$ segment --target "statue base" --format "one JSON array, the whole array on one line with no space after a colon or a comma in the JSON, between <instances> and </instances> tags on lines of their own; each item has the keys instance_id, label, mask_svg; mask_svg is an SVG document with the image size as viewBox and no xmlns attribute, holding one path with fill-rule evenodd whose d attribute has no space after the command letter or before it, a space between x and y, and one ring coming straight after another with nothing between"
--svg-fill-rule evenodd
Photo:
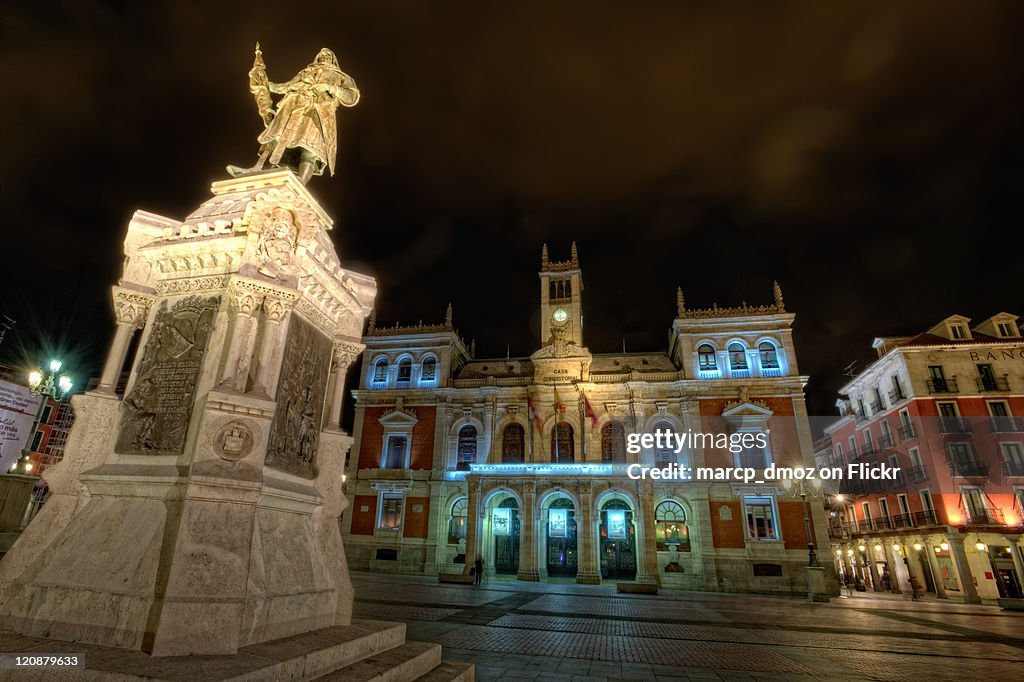
<instances>
[{"instance_id":1,"label":"statue base","mask_svg":"<svg viewBox=\"0 0 1024 682\"><path fill-rule=\"evenodd\" d=\"M429 673L430 680L440 682L472 682L475 673L472 663L441 662L441 646L437 644L405 641L405 624L374 621L356 621L348 626L332 627L243 648L233 655L165 658L138 652L92 645L26 637L8 632L0 632L0 645L7 650L44 650L48 653L84 656L84 668L64 670L62 679L114 679L124 682L132 680L167 681L188 679L210 681L246 679L252 682L286 680L313 680L326 675L348 680L391 679L396 680L413 680ZM53 670L21 670L19 679L44 681L52 678Z\"/></svg>"}]
</instances>

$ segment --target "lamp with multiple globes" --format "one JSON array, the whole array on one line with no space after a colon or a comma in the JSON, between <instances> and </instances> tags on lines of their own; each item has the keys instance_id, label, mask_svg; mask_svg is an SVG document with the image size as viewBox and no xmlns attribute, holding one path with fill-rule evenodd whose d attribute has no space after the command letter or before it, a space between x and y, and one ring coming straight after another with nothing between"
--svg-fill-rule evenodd
<instances>
[{"instance_id":1,"label":"lamp with multiple globes","mask_svg":"<svg viewBox=\"0 0 1024 682\"><path fill-rule=\"evenodd\" d=\"M46 395L59 401L64 399L70 392L73 386L71 378L67 374L58 375L63 363L58 360L51 360L49 364L49 372L38 369L30 372L28 377L29 387L33 395Z\"/></svg>"}]
</instances>

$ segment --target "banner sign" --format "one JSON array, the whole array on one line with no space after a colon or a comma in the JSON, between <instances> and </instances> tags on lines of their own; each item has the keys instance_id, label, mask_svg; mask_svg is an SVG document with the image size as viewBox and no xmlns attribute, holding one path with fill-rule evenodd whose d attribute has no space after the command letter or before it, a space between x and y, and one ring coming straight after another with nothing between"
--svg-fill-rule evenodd
<instances>
[{"instance_id":1,"label":"banner sign","mask_svg":"<svg viewBox=\"0 0 1024 682\"><path fill-rule=\"evenodd\" d=\"M0 379L0 473L5 473L22 457L22 449L27 447L33 431L41 397L32 395L29 388Z\"/></svg>"},{"instance_id":2,"label":"banner sign","mask_svg":"<svg viewBox=\"0 0 1024 682\"><path fill-rule=\"evenodd\" d=\"M555 537L562 538L566 537L568 517L568 510L562 509L551 509L549 512L549 524L548 533L549 537Z\"/></svg>"},{"instance_id":3,"label":"banner sign","mask_svg":"<svg viewBox=\"0 0 1024 682\"><path fill-rule=\"evenodd\" d=\"M607 510L607 535L609 539L626 539L626 529L625 510Z\"/></svg>"},{"instance_id":4,"label":"banner sign","mask_svg":"<svg viewBox=\"0 0 1024 682\"><path fill-rule=\"evenodd\" d=\"M493 511L492 520L492 533L496 536L507 536L511 535L511 509L507 508L498 508Z\"/></svg>"}]
</instances>

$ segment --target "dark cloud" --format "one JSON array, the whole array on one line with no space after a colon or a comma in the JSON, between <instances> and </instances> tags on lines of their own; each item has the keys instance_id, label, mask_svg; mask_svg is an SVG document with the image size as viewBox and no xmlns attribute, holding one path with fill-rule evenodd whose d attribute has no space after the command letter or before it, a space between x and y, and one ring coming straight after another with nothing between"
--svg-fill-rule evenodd
<instances>
[{"instance_id":1,"label":"dark cloud","mask_svg":"<svg viewBox=\"0 0 1024 682\"><path fill-rule=\"evenodd\" d=\"M117 274L122 229L136 207L181 218L201 201L226 164L252 161L259 124L245 82L254 40L261 40L272 79L289 77L325 45L334 49L365 95L357 109L342 111L339 175L315 180L313 189L336 219L335 238L345 260L380 277L380 319L439 318L452 299L459 325L483 353L529 353L535 346L536 267L542 240L561 258L577 240L586 274L587 341L594 351L662 347L678 283L694 305L768 301L776 277L798 317L797 344L814 411L829 410L842 367L869 354L872 335L915 331L956 310L979 319L999 310L1022 312L1016 277L1021 259L1022 101L1021 6L1013 2L853 3L379 3L76 3L6 9L0 22L0 79L6 92L0 114L5 169L0 191L7 258L0 310L18 319L18 333L1 350L5 358L26 359L51 348L77 353L84 374L96 373L111 324L106 290Z\"/></svg>"}]
</instances>

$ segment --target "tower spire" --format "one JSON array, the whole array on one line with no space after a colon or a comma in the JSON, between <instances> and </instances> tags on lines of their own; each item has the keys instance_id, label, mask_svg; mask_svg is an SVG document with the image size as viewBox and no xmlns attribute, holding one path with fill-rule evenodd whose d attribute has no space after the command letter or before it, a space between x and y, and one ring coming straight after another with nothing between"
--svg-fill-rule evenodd
<instances>
[{"instance_id":1,"label":"tower spire","mask_svg":"<svg viewBox=\"0 0 1024 682\"><path fill-rule=\"evenodd\" d=\"M684 295L682 291L681 287L677 287L676 297L677 307L677 317L684 317L686 312L685 307L685 302Z\"/></svg>"},{"instance_id":2,"label":"tower spire","mask_svg":"<svg viewBox=\"0 0 1024 682\"><path fill-rule=\"evenodd\" d=\"M447 306L444 323L447 328L452 328L453 322L453 309L452 304L450 301Z\"/></svg>"},{"instance_id":3,"label":"tower spire","mask_svg":"<svg viewBox=\"0 0 1024 682\"><path fill-rule=\"evenodd\" d=\"M542 246L542 252L541 256L542 264L546 265L549 261L548 247L545 241Z\"/></svg>"},{"instance_id":4,"label":"tower spire","mask_svg":"<svg viewBox=\"0 0 1024 682\"><path fill-rule=\"evenodd\" d=\"M785 311L784 301L781 288L778 281L774 281L773 284L774 304L780 313Z\"/></svg>"},{"instance_id":5,"label":"tower spire","mask_svg":"<svg viewBox=\"0 0 1024 682\"><path fill-rule=\"evenodd\" d=\"M571 261L574 266L578 266L579 262L578 257L577 246L574 240L571 245Z\"/></svg>"}]
</instances>

